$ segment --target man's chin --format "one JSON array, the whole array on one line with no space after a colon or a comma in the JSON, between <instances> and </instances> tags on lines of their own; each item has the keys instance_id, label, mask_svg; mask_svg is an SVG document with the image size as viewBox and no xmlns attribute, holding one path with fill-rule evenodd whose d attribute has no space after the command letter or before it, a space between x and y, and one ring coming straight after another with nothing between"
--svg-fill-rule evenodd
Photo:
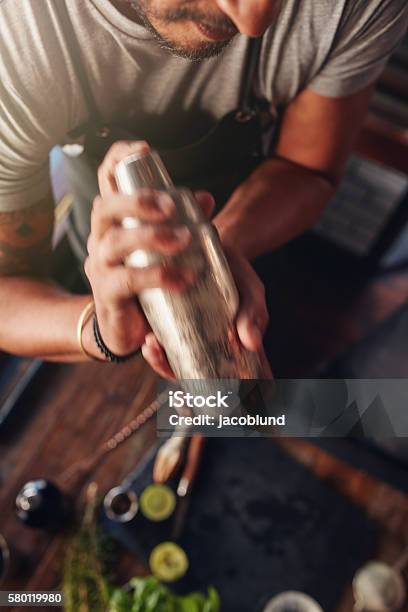
<instances>
[{"instance_id":1,"label":"man's chin","mask_svg":"<svg viewBox=\"0 0 408 612\"><path fill-rule=\"evenodd\" d=\"M131 4L140 21L150 32L161 47L180 57L194 61L199 61L211 58L217 56L228 46L235 35L235 32L231 32L232 28L217 26L201 28L195 23L194 28L196 34L200 33L203 38L196 40L192 40L181 43L175 40L171 40L167 33L168 26L165 22L164 18L154 17L147 12L144 2L136 0ZM196 38L191 30L194 20L187 17L185 19L186 24L181 26L179 22L177 35L183 36L187 35ZM230 37L224 40L210 40L214 35L225 35ZM164 28L163 33L159 32Z\"/></svg>"},{"instance_id":2,"label":"man's chin","mask_svg":"<svg viewBox=\"0 0 408 612\"><path fill-rule=\"evenodd\" d=\"M218 56L230 44L231 40L225 40L221 42L204 42L199 45L192 47L179 46L172 42L160 37L158 41L161 46L177 56L193 61L200 61Z\"/></svg>"}]
</instances>

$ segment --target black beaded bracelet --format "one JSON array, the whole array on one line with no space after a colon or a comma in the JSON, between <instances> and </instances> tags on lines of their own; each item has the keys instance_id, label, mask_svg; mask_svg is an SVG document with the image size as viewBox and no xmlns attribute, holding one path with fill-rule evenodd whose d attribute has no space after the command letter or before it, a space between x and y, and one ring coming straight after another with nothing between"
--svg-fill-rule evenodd
<instances>
[{"instance_id":1,"label":"black beaded bracelet","mask_svg":"<svg viewBox=\"0 0 408 612\"><path fill-rule=\"evenodd\" d=\"M113 353L109 349L104 342L102 338L96 314L93 314L93 326L94 338L97 346L101 352L107 359L109 361L115 363L122 363L127 361L142 353L140 348L126 355L120 356Z\"/></svg>"}]
</instances>

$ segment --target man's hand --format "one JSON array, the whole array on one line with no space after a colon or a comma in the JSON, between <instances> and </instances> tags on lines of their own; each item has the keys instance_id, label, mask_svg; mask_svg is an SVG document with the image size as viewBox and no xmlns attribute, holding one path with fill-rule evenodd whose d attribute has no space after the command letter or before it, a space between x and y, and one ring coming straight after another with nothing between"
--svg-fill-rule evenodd
<instances>
[{"instance_id":1,"label":"man's hand","mask_svg":"<svg viewBox=\"0 0 408 612\"><path fill-rule=\"evenodd\" d=\"M240 295L240 307L236 322L238 336L243 346L249 350L258 352L262 363L264 377L271 377L271 372L266 358L264 354L262 340L268 321L268 314L266 306L264 286L247 260L231 249L226 249L226 255ZM146 335L145 342L142 348L143 355L146 360L157 373L164 378L175 379L163 349L152 332Z\"/></svg>"},{"instance_id":2,"label":"man's hand","mask_svg":"<svg viewBox=\"0 0 408 612\"><path fill-rule=\"evenodd\" d=\"M171 229L165 224L175 212L174 204L169 196L149 190L140 190L133 197L118 195L114 175L115 165L128 155L148 150L148 144L141 142L119 142L112 147L100 168L98 177L101 197L95 199L91 221L91 232L88 243L89 256L85 264L85 270L92 287L100 329L104 341L112 352L120 355L129 353L143 344L143 355L156 372L165 377L174 378L163 350L148 325L135 296L145 289L154 287L182 291L195 280L192 270L160 265L142 269L127 267L125 261L128 255L138 249L154 251L164 255L173 255L185 249L191 240L191 236L186 225ZM262 336L268 320L263 285L248 262L229 248L227 255L240 295L240 309L237 319L237 333L243 345L250 350L262 352ZM214 205L213 197L205 192L195 194L207 217L211 216ZM143 226L135 229L122 228L122 220L127 217L136 217L144 221Z\"/></svg>"},{"instance_id":3,"label":"man's hand","mask_svg":"<svg viewBox=\"0 0 408 612\"><path fill-rule=\"evenodd\" d=\"M190 243L191 235L186 226L170 227L165 223L175 212L174 204L168 195L150 190L139 190L134 196L125 196L118 194L113 172L117 163L128 155L148 150L148 144L141 142L118 142L110 150L100 168L98 176L101 196L95 199L91 219L91 232L88 242L88 257L85 263L85 271L92 287L101 335L108 348L115 354L125 355L140 347L150 329L137 302L136 295L147 288L158 288L182 291L195 279L192 270L160 265L137 269L125 265L126 257L138 249L152 251L165 255L173 255L182 251ZM136 229L125 229L121 224L126 216L143 220L144 224Z\"/></svg>"},{"instance_id":4,"label":"man's hand","mask_svg":"<svg viewBox=\"0 0 408 612\"><path fill-rule=\"evenodd\" d=\"M263 375L267 378L272 377L271 371L263 349L262 338L268 323L268 311L266 307L264 287L251 265L246 259L229 248L225 252L240 295L240 305L236 323L238 336L244 347L251 351L257 352L261 360L263 371ZM143 356L155 371L164 378L176 379L168 362L164 351L154 334L150 332L146 335L145 342L142 348Z\"/></svg>"}]
</instances>

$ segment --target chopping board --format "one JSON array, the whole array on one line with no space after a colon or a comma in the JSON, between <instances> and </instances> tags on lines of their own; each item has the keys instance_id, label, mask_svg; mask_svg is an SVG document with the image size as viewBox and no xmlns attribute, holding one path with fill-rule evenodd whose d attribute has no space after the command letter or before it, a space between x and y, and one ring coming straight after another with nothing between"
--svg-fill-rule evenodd
<instances>
[{"instance_id":1,"label":"chopping board","mask_svg":"<svg viewBox=\"0 0 408 612\"><path fill-rule=\"evenodd\" d=\"M270 440L258 438L214 438L208 440L199 475L193 490L184 528L179 541L190 559L190 568L185 578L173 586L177 591L205 590L208 585L214 585L219 591L224 612L257 612L270 597L286 590L302 590L319 601L325 612L334 612L344 589L350 582L355 571L373 554L376 538L376 527L361 510L330 487L324 484ZM103 518L104 523L116 539L147 562L150 551L156 544L170 538L172 523L154 524L139 515L131 524L120 525ZM134 490L138 495L151 481L153 457L130 478Z\"/></svg>"}]
</instances>

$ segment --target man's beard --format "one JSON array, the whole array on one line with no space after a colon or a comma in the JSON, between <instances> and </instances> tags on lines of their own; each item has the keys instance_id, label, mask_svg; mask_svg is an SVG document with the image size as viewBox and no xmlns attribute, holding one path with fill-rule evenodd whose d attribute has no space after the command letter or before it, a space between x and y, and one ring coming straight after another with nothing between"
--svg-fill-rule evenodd
<instances>
[{"instance_id":1,"label":"man's beard","mask_svg":"<svg viewBox=\"0 0 408 612\"><path fill-rule=\"evenodd\" d=\"M141 0L134 0L129 3L135 11L142 25L150 32L161 47L180 57L193 61L199 61L211 58L219 55L230 43L232 39L218 42L206 42L201 44L200 47L191 49L178 46L171 41L164 38L156 29L152 24L143 8ZM230 26L230 20L227 18L215 22L213 17L209 20L205 15L186 9L181 8L170 11L166 14L165 19L170 22L176 22L186 20L209 23L215 26L222 26L226 25Z\"/></svg>"}]
</instances>

